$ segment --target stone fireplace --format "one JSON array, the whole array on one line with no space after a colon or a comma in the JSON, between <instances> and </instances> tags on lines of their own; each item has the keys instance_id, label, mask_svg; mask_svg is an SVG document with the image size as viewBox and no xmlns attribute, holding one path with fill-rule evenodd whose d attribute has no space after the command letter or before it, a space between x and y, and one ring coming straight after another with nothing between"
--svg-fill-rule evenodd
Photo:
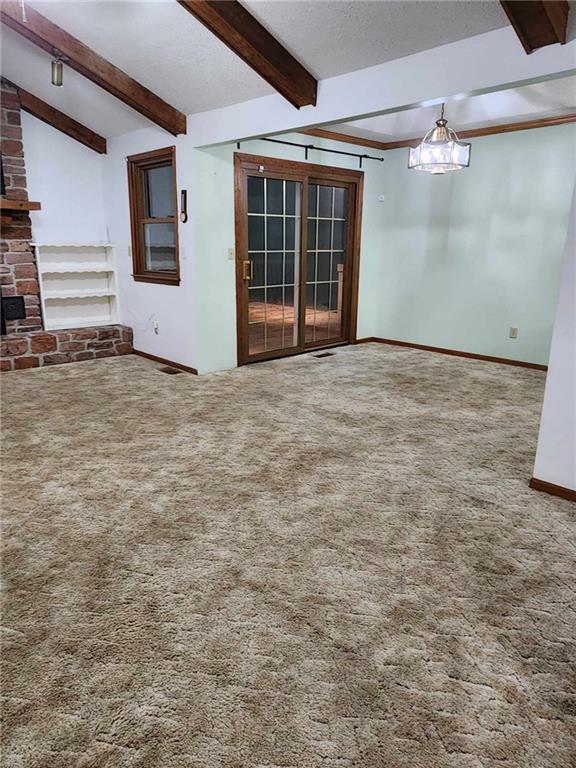
<instances>
[{"instance_id":1,"label":"stone fireplace","mask_svg":"<svg viewBox=\"0 0 576 768\"><path fill-rule=\"evenodd\" d=\"M0 268L0 280L2 296L24 296L26 318L19 320L7 321L7 333L17 333L34 331L43 329L39 295L39 287L34 250L31 245L32 237L30 216L28 211L11 211L6 213L3 209L0 245L2 261ZM5 187L5 197L10 200L19 201L28 201L25 164L21 122L20 102L17 90L13 85L2 79L0 96L1 112L0 123L2 162Z\"/></svg>"},{"instance_id":2,"label":"stone fireplace","mask_svg":"<svg viewBox=\"0 0 576 768\"><path fill-rule=\"evenodd\" d=\"M40 289L29 210L14 210L16 202L29 203L22 129L20 101L17 88L3 78L0 83L0 123L2 164L5 190L2 199L10 205L2 208L0 239L0 284L2 297L23 297L25 318L6 321L6 333L0 340L0 370L9 371L132 353L132 329L119 325L44 330L40 297Z\"/></svg>"}]
</instances>

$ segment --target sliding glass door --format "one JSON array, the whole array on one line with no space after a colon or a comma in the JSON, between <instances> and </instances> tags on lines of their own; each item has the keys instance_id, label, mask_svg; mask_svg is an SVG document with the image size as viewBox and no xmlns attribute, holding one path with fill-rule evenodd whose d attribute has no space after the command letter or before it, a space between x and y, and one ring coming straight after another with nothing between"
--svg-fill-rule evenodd
<instances>
[{"instance_id":1,"label":"sliding glass door","mask_svg":"<svg viewBox=\"0 0 576 768\"><path fill-rule=\"evenodd\" d=\"M319 181L311 181L308 189L305 332L305 343L309 345L317 345L323 342L337 341L343 337L344 270L346 262L347 250L346 236L350 223L347 216L348 187L323 184Z\"/></svg>"},{"instance_id":2,"label":"sliding glass door","mask_svg":"<svg viewBox=\"0 0 576 768\"><path fill-rule=\"evenodd\" d=\"M246 272L243 278L247 292L248 314L248 355L255 355L286 349L295 349L298 345L298 325L302 183L293 181L261 176L248 176L247 216L248 242L247 259L243 259L243 268Z\"/></svg>"},{"instance_id":3,"label":"sliding glass door","mask_svg":"<svg viewBox=\"0 0 576 768\"><path fill-rule=\"evenodd\" d=\"M356 223L360 203L362 172L236 154L236 194L238 355L240 364L282 356L353 340L359 240Z\"/></svg>"}]
</instances>

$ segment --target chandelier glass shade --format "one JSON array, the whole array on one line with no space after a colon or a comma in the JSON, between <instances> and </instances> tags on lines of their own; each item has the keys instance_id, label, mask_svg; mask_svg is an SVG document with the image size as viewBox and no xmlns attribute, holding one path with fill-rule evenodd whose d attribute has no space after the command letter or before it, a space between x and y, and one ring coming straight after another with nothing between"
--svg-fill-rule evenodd
<instances>
[{"instance_id":1,"label":"chandelier glass shade","mask_svg":"<svg viewBox=\"0 0 576 768\"><path fill-rule=\"evenodd\" d=\"M435 127L428 132L418 146L410 148L408 168L428 172L434 175L440 175L451 171L460 170L469 166L470 158L471 144L459 140L458 136L451 128L447 127L447 122L444 118L444 104L440 119L436 121Z\"/></svg>"}]
</instances>

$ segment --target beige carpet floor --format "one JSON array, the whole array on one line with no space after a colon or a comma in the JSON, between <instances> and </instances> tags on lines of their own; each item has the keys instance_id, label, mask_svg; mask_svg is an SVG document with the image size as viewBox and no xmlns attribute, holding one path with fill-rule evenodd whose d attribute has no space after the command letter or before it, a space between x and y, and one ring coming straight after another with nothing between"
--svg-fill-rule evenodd
<instances>
[{"instance_id":1,"label":"beige carpet floor","mask_svg":"<svg viewBox=\"0 0 576 768\"><path fill-rule=\"evenodd\" d=\"M160 373L155 363L132 356L8 374L3 378L4 545L3 766L14 768L571 768L576 766L576 694L575 505L529 490L544 378L540 372L379 345L344 348L322 360L309 355L200 378Z\"/></svg>"}]
</instances>

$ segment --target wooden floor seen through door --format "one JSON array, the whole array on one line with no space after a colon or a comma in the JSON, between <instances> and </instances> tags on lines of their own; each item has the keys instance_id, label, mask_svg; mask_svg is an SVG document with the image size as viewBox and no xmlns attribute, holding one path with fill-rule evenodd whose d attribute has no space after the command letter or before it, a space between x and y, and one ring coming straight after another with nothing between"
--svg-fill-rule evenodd
<instances>
[{"instance_id":1,"label":"wooden floor seen through door","mask_svg":"<svg viewBox=\"0 0 576 768\"><path fill-rule=\"evenodd\" d=\"M355 341L360 230L363 172L236 153L235 158L235 176L238 360L239 364L285 356Z\"/></svg>"}]
</instances>

